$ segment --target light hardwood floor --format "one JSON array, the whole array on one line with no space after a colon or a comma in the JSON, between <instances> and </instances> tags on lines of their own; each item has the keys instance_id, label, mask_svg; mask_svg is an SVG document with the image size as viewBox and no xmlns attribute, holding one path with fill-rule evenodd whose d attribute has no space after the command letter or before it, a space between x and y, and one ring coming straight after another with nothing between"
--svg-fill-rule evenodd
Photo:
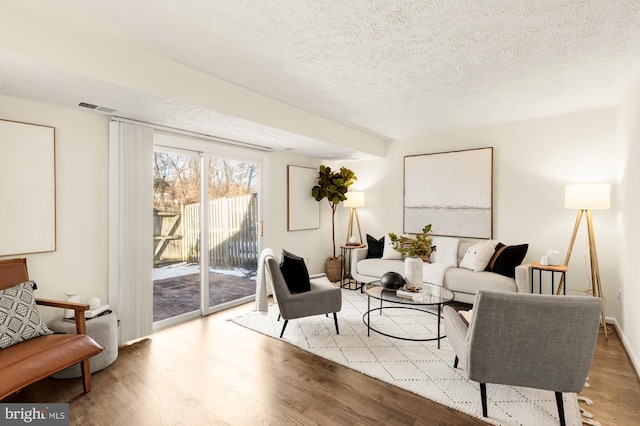
<instances>
[{"instance_id":1,"label":"light hardwood floor","mask_svg":"<svg viewBox=\"0 0 640 426\"><path fill-rule=\"evenodd\" d=\"M71 425L294 425L347 425L481 425L486 423L310 354L295 347L241 327L225 320L253 309L253 303L157 332L149 338L121 349L118 360L110 367L93 375L93 391L83 395L80 379L66 380L48 379L35 384L1 402L70 402ZM616 333L612 332L607 343L601 335L589 381L591 387L582 392L596 403L587 408L602 425L638 425L640 418L640 383Z\"/></svg>"}]
</instances>

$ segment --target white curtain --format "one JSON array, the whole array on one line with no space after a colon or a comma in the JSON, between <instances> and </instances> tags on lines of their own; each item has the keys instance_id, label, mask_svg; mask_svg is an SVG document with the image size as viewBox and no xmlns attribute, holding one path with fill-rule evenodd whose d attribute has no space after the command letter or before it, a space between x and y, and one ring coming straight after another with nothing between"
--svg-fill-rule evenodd
<instances>
[{"instance_id":1,"label":"white curtain","mask_svg":"<svg viewBox=\"0 0 640 426\"><path fill-rule=\"evenodd\" d=\"M152 172L153 150L153 128L116 121L111 121L110 126L109 145L109 171L110 177L109 202L109 302L113 311L117 314L120 321L119 340L120 344L149 335L153 332L153 281L152 277L153 259L153 181Z\"/></svg>"}]
</instances>

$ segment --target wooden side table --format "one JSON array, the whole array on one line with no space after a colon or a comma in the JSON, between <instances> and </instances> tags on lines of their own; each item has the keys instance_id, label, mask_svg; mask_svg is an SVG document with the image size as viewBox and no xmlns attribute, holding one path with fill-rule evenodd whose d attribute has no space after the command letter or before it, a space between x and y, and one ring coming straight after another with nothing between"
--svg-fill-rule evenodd
<instances>
[{"instance_id":1,"label":"wooden side table","mask_svg":"<svg viewBox=\"0 0 640 426\"><path fill-rule=\"evenodd\" d=\"M352 290L357 290L362 288L363 283L360 283L353 278L350 272L351 264L351 251L354 249L359 249L367 246L363 244L355 245L348 245L344 244L340 246L341 250L342 262L341 260L340 287L345 288ZM355 287L352 287L352 284L355 284Z\"/></svg>"},{"instance_id":2,"label":"wooden side table","mask_svg":"<svg viewBox=\"0 0 640 426\"><path fill-rule=\"evenodd\" d=\"M566 273L568 269L568 265L542 265L538 262L533 262L531 265L531 294L534 290L534 271L538 269L539 279L539 293L542 294L542 271L547 271L551 272L551 294L554 294L554 276L556 272L561 273L561 279L558 286L557 295L562 291L565 296L566 294Z\"/></svg>"}]
</instances>

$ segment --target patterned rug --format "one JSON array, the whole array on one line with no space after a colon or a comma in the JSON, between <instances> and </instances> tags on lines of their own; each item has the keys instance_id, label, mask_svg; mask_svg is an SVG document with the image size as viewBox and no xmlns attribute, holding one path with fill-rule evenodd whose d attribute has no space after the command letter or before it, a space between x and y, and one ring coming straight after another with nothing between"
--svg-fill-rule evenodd
<instances>
[{"instance_id":1,"label":"patterned rug","mask_svg":"<svg viewBox=\"0 0 640 426\"><path fill-rule=\"evenodd\" d=\"M479 387L478 383L467 379L462 370L453 368L454 353L446 338L441 340L441 348L437 349L436 342L415 342L389 338L373 332L367 337L367 328L363 321L363 314L367 309L367 296L357 291L343 290L343 307L338 316L340 335L336 335L332 315L310 317L290 321L281 340L369 376L386 382L495 425L529 425L534 426L559 424L554 392L502 385L487 384L488 418L482 418ZM381 315L375 313L371 315L371 325L384 332L409 337L427 338L435 336L437 324L435 315L406 310L388 309ZM271 305L267 316L254 311L231 320L236 323L274 338L278 339L283 322L278 320L278 305ZM580 414L575 394L564 394L565 416L568 425L581 425Z\"/></svg>"}]
</instances>

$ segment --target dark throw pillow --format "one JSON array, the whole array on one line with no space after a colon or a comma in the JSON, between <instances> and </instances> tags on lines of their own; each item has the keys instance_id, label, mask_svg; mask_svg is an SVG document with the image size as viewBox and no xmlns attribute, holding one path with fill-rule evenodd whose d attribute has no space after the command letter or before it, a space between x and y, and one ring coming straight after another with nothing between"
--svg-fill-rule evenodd
<instances>
[{"instance_id":1,"label":"dark throw pillow","mask_svg":"<svg viewBox=\"0 0 640 426\"><path fill-rule=\"evenodd\" d=\"M367 234L366 237L368 249L366 258L381 258L383 254L385 237L384 236L378 240L371 236L372 235Z\"/></svg>"},{"instance_id":2,"label":"dark throw pillow","mask_svg":"<svg viewBox=\"0 0 640 426\"><path fill-rule=\"evenodd\" d=\"M515 268L522 263L527 252L528 248L528 244L514 245L510 247L498 242L495 252L492 257L487 266L486 271L491 271L508 277L515 278Z\"/></svg>"},{"instance_id":3,"label":"dark throw pillow","mask_svg":"<svg viewBox=\"0 0 640 426\"><path fill-rule=\"evenodd\" d=\"M302 293L310 290L309 274L303 258L284 250L282 252L282 260L280 266L281 271L288 288L291 293Z\"/></svg>"}]
</instances>

